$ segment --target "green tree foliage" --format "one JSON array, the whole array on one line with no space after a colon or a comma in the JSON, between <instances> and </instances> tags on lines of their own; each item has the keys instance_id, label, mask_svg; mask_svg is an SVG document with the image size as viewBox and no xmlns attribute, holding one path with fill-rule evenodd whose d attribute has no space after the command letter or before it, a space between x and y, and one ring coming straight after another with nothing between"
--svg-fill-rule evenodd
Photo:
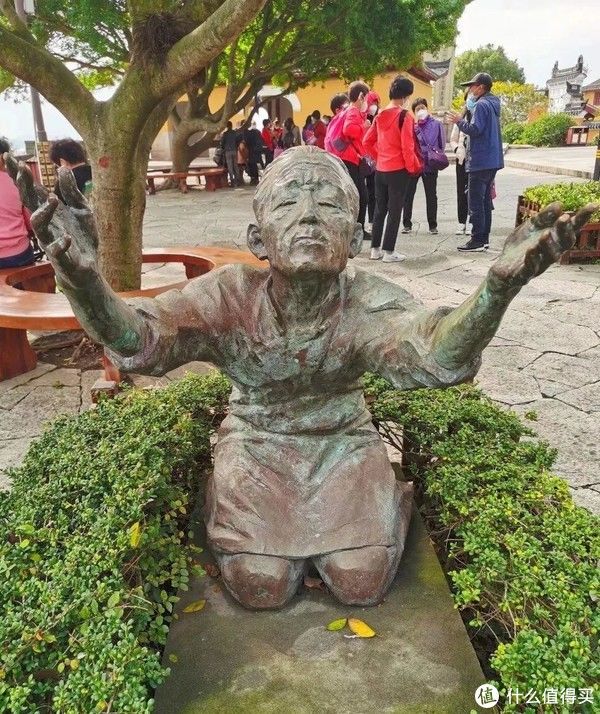
<instances>
[{"instance_id":1,"label":"green tree foliage","mask_svg":"<svg viewBox=\"0 0 600 714\"><path fill-rule=\"evenodd\" d=\"M495 81L525 83L525 76L523 68L519 66L518 61L508 58L503 47L488 44L473 50L469 50L461 54L456 58L455 79L455 87L459 87L461 83L469 80L478 72L488 72Z\"/></svg>"},{"instance_id":2,"label":"green tree foliage","mask_svg":"<svg viewBox=\"0 0 600 714\"><path fill-rule=\"evenodd\" d=\"M172 119L176 129L174 152L176 170L185 170L191 160L205 149L217 132L224 128L226 121L249 103L263 84L273 82L287 92L336 74L347 80L372 77L388 67L406 68L419 63L421 53L426 50L435 50L453 41L456 31L456 23L466 4L465 0L431 0L425 3L414 0L379 0L368 4L368 18L365 4L360 0L269 0L262 11L235 43L214 60L206 75L204 83L190 88L187 108L172 112ZM217 84L227 84L227 98L221 106L209 110L209 97ZM190 146L189 137L200 132L208 132L207 136Z\"/></svg>"},{"instance_id":3,"label":"green tree foliage","mask_svg":"<svg viewBox=\"0 0 600 714\"><path fill-rule=\"evenodd\" d=\"M494 83L492 92L500 99L502 107L501 120L503 125L516 122L526 122L530 113L534 108L547 109L547 98L541 93L536 90L533 84L522 84L515 82L498 81Z\"/></svg>"}]
</instances>

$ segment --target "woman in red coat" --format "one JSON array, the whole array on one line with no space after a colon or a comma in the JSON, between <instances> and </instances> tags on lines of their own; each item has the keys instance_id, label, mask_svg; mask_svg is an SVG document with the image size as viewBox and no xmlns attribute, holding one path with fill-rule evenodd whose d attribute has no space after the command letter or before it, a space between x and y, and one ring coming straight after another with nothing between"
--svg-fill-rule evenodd
<instances>
[{"instance_id":1,"label":"woman in red coat","mask_svg":"<svg viewBox=\"0 0 600 714\"><path fill-rule=\"evenodd\" d=\"M342 130L342 137L347 143L346 148L338 154L345 164L358 191L360 202L358 222L364 228L368 198L365 177L360 175L359 166L361 158L366 155L363 145L363 140L368 124L366 120L367 103L366 98L369 91L368 85L361 81L356 81L350 84L348 92L349 105L345 112L344 122ZM365 234L365 239L370 240L370 234Z\"/></svg>"},{"instance_id":2,"label":"woman in red coat","mask_svg":"<svg viewBox=\"0 0 600 714\"><path fill-rule=\"evenodd\" d=\"M398 75L391 83L389 93L390 103L384 110L379 112L364 139L364 146L368 154L376 159L376 173L375 177L376 205L372 233L371 259L376 260L381 259L385 262L398 262L406 257L394 251L403 207L411 177L420 175L423 165L417 149L414 128L414 120L404 105L414 89L412 81ZM384 222L386 227L383 237Z\"/></svg>"}]
</instances>

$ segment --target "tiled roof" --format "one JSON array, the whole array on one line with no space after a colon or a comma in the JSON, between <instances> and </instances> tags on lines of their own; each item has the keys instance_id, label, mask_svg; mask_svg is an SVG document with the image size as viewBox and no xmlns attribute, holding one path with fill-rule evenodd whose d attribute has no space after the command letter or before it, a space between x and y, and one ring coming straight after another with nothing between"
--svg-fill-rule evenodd
<instances>
[{"instance_id":1,"label":"tiled roof","mask_svg":"<svg viewBox=\"0 0 600 714\"><path fill-rule=\"evenodd\" d=\"M583 92L591 90L600 90L600 79L599 79L589 84L582 87L582 92Z\"/></svg>"}]
</instances>

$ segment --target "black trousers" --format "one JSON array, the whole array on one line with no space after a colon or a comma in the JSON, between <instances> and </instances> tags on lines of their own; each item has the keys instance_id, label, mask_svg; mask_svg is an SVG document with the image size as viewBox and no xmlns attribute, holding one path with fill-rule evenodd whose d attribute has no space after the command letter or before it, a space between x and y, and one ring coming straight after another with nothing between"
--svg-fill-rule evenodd
<instances>
[{"instance_id":1,"label":"black trousers","mask_svg":"<svg viewBox=\"0 0 600 714\"><path fill-rule=\"evenodd\" d=\"M438 171L421 175L425 191L426 199L426 210L429 227L431 229L437 228L437 185ZM407 190L404 206L403 219L403 224L405 228L412 228L412 217L413 203L419 177L412 177Z\"/></svg>"},{"instance_id":2,"label":"black trousers","mask_svg":"<svg viewBox=\"0 0 600 714\"><path fill-rule=\"evenodd\" d=\"M343 162L348 170L349 174L357 189L359 194L359 206L358 223L364 227L367 205L367 201L368 199L365 178L360 175L359 166L350 162L345 161Z\"/></svg>"},{"instance_id":3,"label":"black trousers","mask_svg":"<svg viewBox=\"0 0 600 714\"><path fill-rule=\"evenodd\" d=\"M465 163L461 164L457 162L456 167L457 202L457 206L458 224L466 224L468 216L468 199L467 195L468 175L465 168Z\"/></svg>"},{"instance_id":4,"label":"black trousers","mask_svg":"<svg viewBox=\"0 0 600 714\"><path fill-rule=\"evenodd\" d=\"M405 169L396 171L384 172L377 171L375 175L375 183L376 203L372 233L372 248L379 248L381 244L384 224L387 215L387 222L382 246L384 251L394 251L407 189L411 177Z\"/></svg>"},{"instance_id":5,"label":"black trousers","mask_svg":"<svg viewBox=\"0 0 600 714\"><path fill-rule=\"evenodd\" d=\"M375 181L375 173L374 173L366 177L366 185L368 198L367 202L368 210L367 214L371 225L374 221L375 209L376 204Z\"/></svg>"}]
</instances>

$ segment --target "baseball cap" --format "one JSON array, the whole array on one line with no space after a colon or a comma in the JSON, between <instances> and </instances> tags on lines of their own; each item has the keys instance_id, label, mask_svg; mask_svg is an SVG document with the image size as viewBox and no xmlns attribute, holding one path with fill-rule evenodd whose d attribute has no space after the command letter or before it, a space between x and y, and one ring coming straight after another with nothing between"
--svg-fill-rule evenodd
<instances>
[{"instance_id":1,"label":"baseball cap","mask_svg":"<svg viewBox=\"0 0 600 714\"><path fill-rule=\"evenodd\" d=\"M487 89L491 89L493 82L492 77L487 73L483 72L479 72L470 80L466 82L461 83L460 87L461 86L465 87L475 85L484 85Z\"/></svg>"}]
</instances>

